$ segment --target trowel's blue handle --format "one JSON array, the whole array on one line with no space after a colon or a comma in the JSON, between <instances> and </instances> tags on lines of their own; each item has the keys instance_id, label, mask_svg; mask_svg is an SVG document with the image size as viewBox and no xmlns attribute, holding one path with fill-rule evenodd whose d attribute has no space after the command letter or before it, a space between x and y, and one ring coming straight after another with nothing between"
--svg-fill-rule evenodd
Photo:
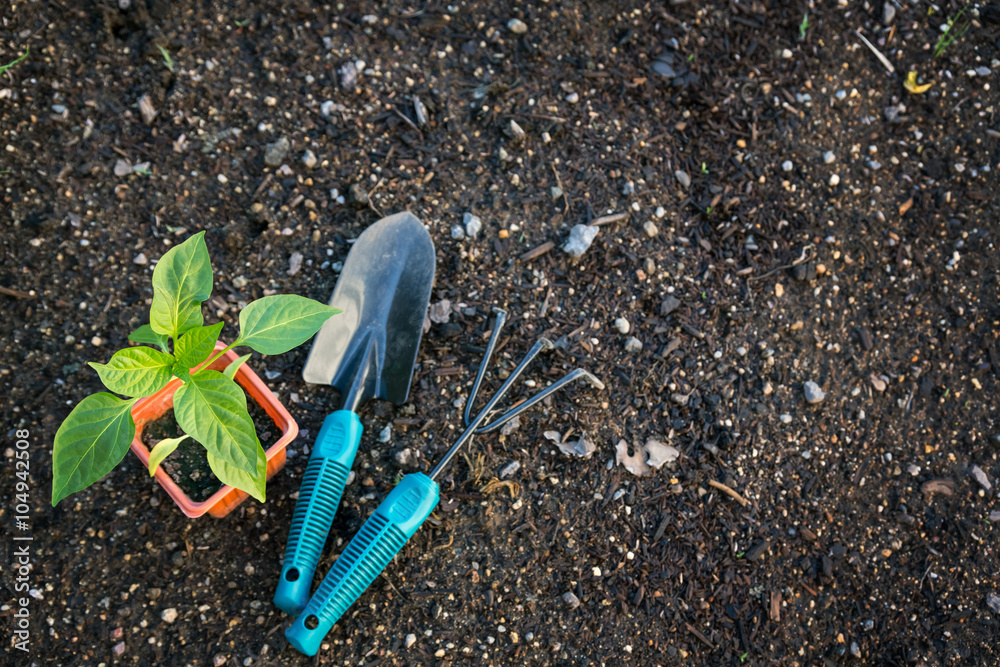
<instances>
[{"instance_id":1,"label":"trowel's blue handle","mask_svg":"<svg viewBox=\"0 0 1000 667\"><path fill-rule=\"evenodd\" d=\"M336 561L303 612L285 632L286 637L293 646L306 655L312 656L316 654L323 640L332 627L415 533L439 502L439 488L437 483L422 473L407 474L369 518Z\"/></svg>"},{"instance_id":2,"label":"trowel's blue handle","mask_svg":"<svg viewBox=\"0 0 1000 667\"><path fill-rule=\"evenodd\" d=\"M357 452L363 429L358 415L348 410L339 410L329 415L325 420L316 441L300 488L286 547L280 582L274 597L275 605L290 615L296 616L304 609L309 598L312 580Z\"/></svg>"}]
</instances>

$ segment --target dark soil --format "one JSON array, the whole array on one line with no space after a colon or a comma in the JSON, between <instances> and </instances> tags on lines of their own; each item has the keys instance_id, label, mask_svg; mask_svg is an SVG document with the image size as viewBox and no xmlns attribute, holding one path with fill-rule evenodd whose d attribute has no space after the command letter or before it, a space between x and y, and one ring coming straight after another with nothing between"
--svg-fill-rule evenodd
<instances>
[{"instance_id":1,"label":"dark soil","mask_svg":"<svg viewBox=\"0 0 1000 667\"><path fill-rule=\"evenodd\" d=\"M175 450L160 464L182 490L195 502L200 502L205 500L221 487L221 483L212 473L207 461L204 447L189 437L182 441ZM182 436L184 432L176 422L173 409L169 409L164 415L148 423L143 427L142 441L150 451L160 440Z\"/></svg>"},{"instance_id":2,"label":"dark soil","mask_svg":"<svg viewBox=\"0 0 1000 667\"><path fill-rule=\"evenodd\" d=\"M401 475L393 455L409 446L426 470L454 439L494 305L512 314L489 390L542 334L561 344L528 373L539 386L580 365L603 379L606 392L576 387L526 415L511 434L480 436L442 482L442 503L430 520L329 635L319 665L1000 665L1000 614L988 602L999 593L1000 359L998 48L1000 8L993 2L968 9L969 31L934 59L941 25L960 5L899 2L891 26L883 26L883 2L491 3L405 5L96 0L17 4L2 14L0 63L32 47L29 58L0 77L0 195L5 213L0 262L0 363L10 444L18 427L32 434L32 645L16 665L310 665L282 637L289 620L270 603L308 447L339 397L299 379L308 348L250 362L289 407L302 429L286 468L268 484L266 505L249 500L225 520L186 520L132 456L96 486L49 508L52 437L73 404L101 387L86 361L104 362L148 316L153 261L189 234L205 228L218 284L204 313L232 341L242 304L275 291L328 299L352 240L381 215L409 208L428 226L438 250L435 301L450 300L452 316L426 333L408 405L367 404L360 413L367 432L335 524L321 573ZM644 478L615 462L615 444L640 446L652 437L673 445L681 458ZM587 432L598 448L591 459L566 458L542 433ZM575 224L601 223L594 245L577 261L560 249ZM13 449L8 449L0 501L0 521L10 526L15 499ZM484 220L478 239L452 237L467 211ZM514 460L519 494L486 484ZM285 137L292 147L279 168L264 163L266 147ZM15 605L14 570L4 567L0 605ZM890 76L855 34L860 29L896 68ZM910 70L934 86L917 96L902 85ZM804 402L807 380L826 392L822 403ZM358 81L345 81L344 65L366 62ZM157 115L143 120L138 101L146 94ZM505 27L516 16L529 27L522 36ZM392 424L389 443L375 436Z\"/></svg>"}]
</instances>

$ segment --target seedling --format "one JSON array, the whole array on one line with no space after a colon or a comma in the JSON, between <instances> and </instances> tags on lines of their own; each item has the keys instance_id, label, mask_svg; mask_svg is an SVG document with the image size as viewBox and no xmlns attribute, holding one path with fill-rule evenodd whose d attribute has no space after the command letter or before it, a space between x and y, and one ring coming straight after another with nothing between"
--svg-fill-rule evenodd
<instances>
[{"instance_id":1,"label":"seedling","mask_svg":"<svg viewBox=\"0 0 1000 667\"><path fill-rule=\"evenodd\" d=\"M741 664L745 662L747 660L748 656L748 652L746 652L739 656L739 657Z\"/></svg>"},{"instance_id":2,"label":"seedling","mask_svg":"<svg viewBox=\"0 0 1000 667\"><path fill-rule=\"evenodd\" d=\"M250 23L250 19L246 19L242 20L235 20L234 22L236 26L240 28L244 27Z\"/></svg>"},{"instance_id":3,"label":"seedling","mask_svg":"<svg viewBox=\"0 0 1000 667\"><path fill-rule=\"evenodd\" d=\"M174 62L171 57L169 52L166 48L161 45L157 44L157 47L161 53L165 62L165 65L172 74L174 71Z\"/></svg>"},{"instance_id":4,"label":"seedling","mask_svg":"<svg viewBox=\"0 0 1000 667\"><path fill-rule=\"evenodd\" d=\"M957 25L962 17L966 9L964 6L954 18L947 21L947 27L940 36L933 50L933 57L936 58L940 57L948 47L956 40L964 35L969 30L969 22L965 22L960 26Z\"/></svg>"},{"instance_id":5,"label":"seedling","mask_svg":"<svg viewBox=\"0 0 1000 667\"><path fill-rule=\"evenodd\" d=\"M23 54L19 57L9 63L5 65L0 66L0 76L4 73L9 69L13 67L22 61L27 58L30 50L30 46L28 46Z\"/></svg>"},{"instance_id":6,"label":"seedling","mask_svg":"<svg viewBox=\"0 0 1000 667\"><path fill-rule=\"evenodd\" d=\"M205 325L201 305L212 293L213 275L203 231L167 251L154 269L150 322L129 334L129 341L143 345L117 351L107 364L91 363L108 391L85 397L58 428L53 445L52 505L98 481L122 461L137 431L130 411L139 399L160 392L174 377L183 381L172 398L176 419L185 436L159 442L150 453L150 474L185 437L204 445L211 470L221 482L242 490L264 502L267 461L248 412L245 391L232 379L249 354L232 361L222 372L208 368L230 349L244 345L262 354L273 355L289 351L311 338L329 317L342 311L297 295L266 296L247 305L239 314L240 334L232 344L213 354L223 323Z\"/></svg>"},{"instance_id":7,"label":"seedling","mask_svg":"<svg viewBox=\"0 0 1000 667\"><path fill-rule=\"evenodd\" d=\"M706 175L710 173L705 162L701 162L701 172Z\"/></svg>"},{"instance_id":8,"label":"seedling","mask_svg":"<svg viewBox=\"0 0 1000 667\"><path fill-rule=\"evenodd\" d=\"M806 36L809 25L807 12L803 17L802 21L799 26L799 37L800 41L804 41Z\"/></svg>"}]
</instances>

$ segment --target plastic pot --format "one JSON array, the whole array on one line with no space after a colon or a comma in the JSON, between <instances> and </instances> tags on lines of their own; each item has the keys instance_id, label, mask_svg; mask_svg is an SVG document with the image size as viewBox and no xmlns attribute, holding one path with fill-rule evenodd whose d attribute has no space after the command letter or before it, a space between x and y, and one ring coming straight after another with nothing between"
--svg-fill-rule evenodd
<instances>
[{"instance_id":1,"label":"plastic pot","mask_svg":"<svg viewBox=\"0 0 1000 667\"><path fill-rule=\"evenodd\" d=\"M266 452L268 480L284 466L286 461L286 446L298 436L298 425L287 410L245 362L238 370L234 379L274 422L282 435ZM205 501L195 502L182 490L161 465L156 469L155 478L186 516L193 518L199 517L207 513L218 518L224 517L249 497L248 493L225 484ZM137 428L130 448L142 462L144 470L148 470L149 450L141 439L143 429L146 424L155 420L172 408L174 395L183 382L175 378L162 390L137 402L132 409L132 416ZM210 368L221 371L239 356L230 350L212 364ZM224 349L225 345L219 341L215 350Z\"/></svg>"}]
</instances>

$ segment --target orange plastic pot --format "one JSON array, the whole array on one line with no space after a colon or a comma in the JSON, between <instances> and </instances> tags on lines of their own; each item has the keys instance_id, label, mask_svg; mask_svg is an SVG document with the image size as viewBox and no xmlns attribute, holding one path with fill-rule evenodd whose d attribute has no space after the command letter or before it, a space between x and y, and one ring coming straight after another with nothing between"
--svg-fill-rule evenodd
<instances>
[{"instance_id":1,"label":"orange plastic pot","mask_svg":"<svg viewBox=\"0 0 1000 667\"><path fill-rule=\"evenodd\" d=\"M284 466L286 461L286 446L298 436L298 425L287 410L248 365L244 363L238 370L234 379L274 422L283 435L266 452L268 480ZM160 465L156 470L155 478L186 516L196 518L207 513L218 518L226 516L250 495L230 485L224 485L204 502L194 502ZM131 448L148 470L149 451L141 439L143 429L146 424L157 419L173 407L174 394L181 385L181 380L175 378L162 390L137 402L132 409L132 416L137 428ZM239 356L230 350L212 364L210 368L222 371ZM215 350L224 349L225 345L219 341Z\"/></svg>"}]
</instances>

